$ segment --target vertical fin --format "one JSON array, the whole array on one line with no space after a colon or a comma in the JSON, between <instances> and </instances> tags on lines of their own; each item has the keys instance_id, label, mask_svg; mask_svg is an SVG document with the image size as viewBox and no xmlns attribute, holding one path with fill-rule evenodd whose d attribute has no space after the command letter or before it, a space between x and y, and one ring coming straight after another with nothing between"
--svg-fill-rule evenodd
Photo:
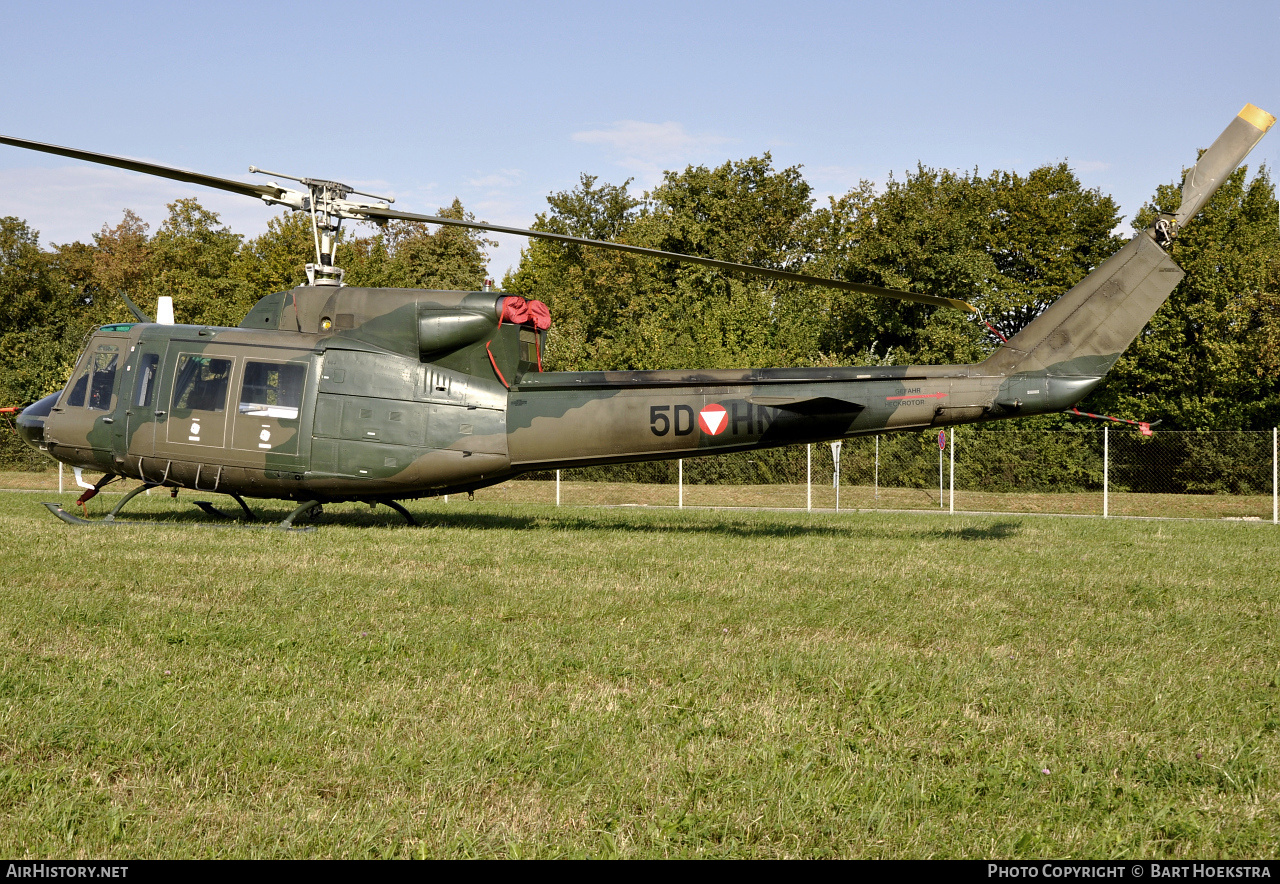
<instances>
[{"instance_id":1,"label":"vertical fin","mask_svg":"<svg viewBox=\"0 0 1280 884\"><path fill-rule=\"evenodd\" d=\"M1193 218L1275 122L1274 116L1248 103L1184 178L1181 206L1174 215L1163 215L1151 229L1140 233L1054 303L981 364L983 372L998 375L1030 373L1080 379L1074 386L1082 397L1116 362L1185 275L1163 248L1176 236L1180 226Z\"/></svg>"}]
</instances>

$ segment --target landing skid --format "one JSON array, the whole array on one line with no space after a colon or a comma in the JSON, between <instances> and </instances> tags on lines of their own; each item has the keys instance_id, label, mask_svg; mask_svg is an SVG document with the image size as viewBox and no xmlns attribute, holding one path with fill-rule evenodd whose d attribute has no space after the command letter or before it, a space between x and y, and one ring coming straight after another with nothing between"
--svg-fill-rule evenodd
<instances>
[{"instance_id":1,"label":"landing skid","mask_svg":"<svg viewBox=\"0 0 1280 884\"><path fill-rule=\"evenodd\" d=\"M64 510L60 504L46 502L42 504L63 521L74 526L91 526L124 524L133 526L171 524L141 521L118 522L116 516L135 496L161 485L148 483L138 486L129 492L101 519L88 519L77 516ZM268 529L302 532L312 532L316 530L314 525L294 526L296 521L304 519L313 520L322 513L321 501L310 500L298 505L281 523L249 525L238 524L233 527ZM192 501L206 514L225 521L239 523L241 519L216 507L211 501ZM371 507L381 503L397 512L411 526L418 527L419 523L414 518L401 504L394 500L370 501ZM240 495L230 492L226 493L237 502L243 512L243 519L252 522L259 522L259 518Z\"/></svg>"},{"instance_id":2,"label":"landing skid","mask_svg":"<svg viewBox=\"0 0 1280 884\"><path fill-rule=\"evenodd\" d=\"M396 501L388 500L378 501L399 513L407 522L410 526L418 527L419 523L413 517L403 506Z\"/></svg>"},{"instance_id":3,"label":"landing skid","mask_svg":"<svg viewBox=\"0 0 1280 884\"><path fill-rule=\"evenodd\" d=\"M230 521L238 521L237 517L220 510L209 501L194 501L195 505L210 515ZM240 506L247 521L254 522L258 521L258 517L247 505L242 497L237 494L229 494Z\"/></svg>"},{"instance_id":4,"label":"landing skid","mask_svg":"<svg viewBox=\"0 0 1280 884\"><path fill-rule=\"evenodd\" d=\"M176 527L175 523L169 522L135 521L120 521L111 516L100 519L86 519L67 512L57 503L43 502L44 506L57 517L68 524L79 527L123 526L128 527ZM227 525L200 524L194 527L236 528L242 530L277 530L293 533L311 533L317 531L314 525L295 526L290 523L265 525L264 524L250 525L237 524Z\"/></svg>"}]
</instances>

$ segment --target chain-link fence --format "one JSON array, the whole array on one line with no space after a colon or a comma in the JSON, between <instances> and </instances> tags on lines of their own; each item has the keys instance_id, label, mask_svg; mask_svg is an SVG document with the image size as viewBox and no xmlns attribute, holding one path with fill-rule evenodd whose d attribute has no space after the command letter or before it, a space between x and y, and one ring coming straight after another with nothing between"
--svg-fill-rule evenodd
<instances>
[{"instance_id":1,"label":"chain-link fence","mask_svg":"<svg viewBox=\"0 0 1280 884\"><path fill-rule=\"evenodd\" d=\"M943 450L936 431L850 439L839 445L839 479L832 445L822 444L664 462L598 467L528 474L500 494L509 499L580 505L639 505L837 509L927 509L968 512L1018 512L1203 518L1272 519L1276 509L1274 432L1164 431L1147 438L1127 429L1020 430L1012 424L988 428L964 427L949 435Z\"/></svg>"}]
</instances>

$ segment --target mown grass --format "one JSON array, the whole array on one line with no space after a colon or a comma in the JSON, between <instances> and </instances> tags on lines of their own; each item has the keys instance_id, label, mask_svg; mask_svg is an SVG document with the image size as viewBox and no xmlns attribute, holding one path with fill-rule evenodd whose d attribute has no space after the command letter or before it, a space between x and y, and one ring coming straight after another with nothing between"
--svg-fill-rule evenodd
<instances>
[{"instance_id":1,"label":"mown grass","mask_svg":"<svg viewBox=\"0 0 1280 884\"><path fill-rule=\"evenodd\" d=\"M1265 495L1116 493L1110 494L1110 515L1156 518L1231 519L1271 520L1272 497ZM834 510L837 503L833 487L815 483L809 497L803 484L793 485L685 485L683 502L686 507L758 507L804 509L810 502L814 509ZM1020 492L997 493L958 488L955 493L956 512L997 513L1031 513L1102 516L1103 510L1102 492L1058 493ZM561 504L585 506L676 506L680 490L674 485L565 481L561 488ZM951 506L949 491L945 493L940 507L938 488L906 488L859 486L841 486L839 506L842 510L917 510L938 512ZM478 500L509 503L555 503L555 482L516 480L476 492Z\"/></svg>"},{"instance_id":2,"label":"mown grass","mask_svg":"<svg viewBox=\"0 0 1280 884\"><path fill-rule=\"evenodd\" d=\"M0 495L0 853L11 856L227 857L414 856L1275 857L1280 822L1280 648L1274 568L1280 537L1270 525L884 514L608 510L459 501L411 504L427 526L409 529L389 510L331 506L313 535L193 527L202 518L183 496L139 497L130 512L157 520L153 527L70 528L44 513L31 493Z\"/></svg>"}]
</instances>

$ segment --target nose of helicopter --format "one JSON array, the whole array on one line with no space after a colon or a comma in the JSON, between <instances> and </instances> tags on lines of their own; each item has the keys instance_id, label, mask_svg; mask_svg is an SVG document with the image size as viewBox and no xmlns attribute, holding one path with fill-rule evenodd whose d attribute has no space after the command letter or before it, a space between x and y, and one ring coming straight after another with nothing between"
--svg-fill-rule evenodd
<instances>
[{"instance_id":1,"label":"nose of helicopter","mask_svg":"<svg viewBox=\"0 0 1280 884\"><path fill-rule=\"evenodd\" d=\"M16 421L18 434L26 444L38 450L43 450L44 434L44 422L61 394L60 390L43 398L23 410L17 417Z\"/></svg>"}]
</instances>

